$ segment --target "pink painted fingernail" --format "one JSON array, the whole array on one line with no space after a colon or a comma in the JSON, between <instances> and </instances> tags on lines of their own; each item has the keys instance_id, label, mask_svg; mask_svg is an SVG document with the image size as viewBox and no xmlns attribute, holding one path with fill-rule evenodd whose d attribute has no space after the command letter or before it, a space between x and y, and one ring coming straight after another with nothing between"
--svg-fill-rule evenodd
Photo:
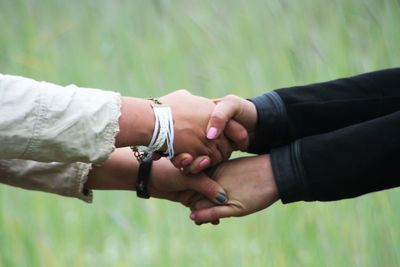
<instances>
[{"instance_id":1,"label":"pink painted fingernail","mask_svg":"<svg viewBox=\"0 0 400 267\"><path fill-rule=\"evenodd\" d=\"M184 166L186 166L190 164L191 163L191 159L187 158L189 159L185 159L181 161L181 165Z\"/></svg>"},{"instance_id":2,"label":"pink painted fingernail","mask_svg":"<svg viewBox=\"0 0 400 267\"><path fill-rule=\"evenodd\" d=\"M206 158L202 160L199 164L199 165L201 168L205 168L206 167L210 164L209 159Z\"/></svg>"},{"instance_id":3,"label":"pink painted fingernail","mask_svg":"<svg viewBox=\"0 0 400 267\"><path fill-rule=\"evenodd\" d=\"M190 215L190 219L195 220L196 216L195 213L191 213Z\"/></svg>"},{"instance_id":4,"label":"pink painted fingernail","mask_svg":"<svg viewBox=\"0 0 400 267\"><path fill-rule=\"evenodd\" d=\"M217 128L213 127L212 127L208 130L207 134L207 138L210 139L214 139L216 137L217 133Z\"/></svg>"}]
</instances>

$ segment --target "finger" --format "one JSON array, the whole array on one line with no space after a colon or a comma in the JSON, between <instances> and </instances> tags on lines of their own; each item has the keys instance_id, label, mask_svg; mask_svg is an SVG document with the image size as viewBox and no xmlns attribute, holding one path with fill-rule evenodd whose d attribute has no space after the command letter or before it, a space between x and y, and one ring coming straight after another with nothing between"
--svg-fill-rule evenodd
<instances>
[{"instance_id":1,"label":"finger","mask_svg":"<svg viewBox=\"0 0 400 267\"><path fill-rule=\"evenodd\" d=\"M226 156L228 156L232 150L229 140L224 137L213 141L214 142L211 147L210 153L208 154L211 160L210 164L207 166L201 165L200 167L202 171L210 166L213 166L218 164L223 161Z\"/></svg>"},{"instance_id":2,"label":"finger","mask_svg":"<svg viewBox=\"0 0 400 267\"><path fill-rule=\"evenodd\" d=\"M188 153L181 153L175 156L175 157L171 159L172 164L177 168L183 168L187 166L193 161L193 157Z\"/></svg>"},{"instance_id":3,"label":"finger","mask_svg":"<svg viewBox=\"0 0 400 267\"><path fill-rule=\"evenodd\" d=\"M235 101L221 100L221 102L218 102L213 111L210 117L210 118L207 129L207 138L212 140L217 138L225 128L226 124L231 118L235 116L239 109L239 105L235 105Z\"/></svg>"},{"instance_id":4,"label":"finger","mask_svg":"<svg viewBox=\"0 0 400 267\"><path fill-rule=\"evenodd\" d=\"M211 161L210 157L206 156L199 156L191 162L189 166L183 167L185 175L186 174L190 174L188 173L195 174L199 173L203 170L207 168L211 165Z\"/></svg>"},{"instance_id":5,"label":"finger","mask_svg":"<svg viewBox=\"0 0 400 267\"><path fill-rule=\"evenodd\" d=\"M222 206L216 206L204 209L198 210L191 212L190 217L192 220L199 223L210 222L218 220L222 218L230 217L234 215L234 211L231 206L224 205Z\"/></svg>"},{"instance_id":6,"label":"finger","mask_svg":"<svg viewBox=\"0 0 400 267\"><path fill-rule=\"evenodd\" d=\"M194 210L199 210L208 208L216 206L216 204L207 199L203 198L197 201L192 203L191 208L192 206Z\"/></svg>"},{"instance_id":7,"label":"finger","mask_svg":"<svg viewBox=\"0 0 400 267\"><path fill-rule=\"evenodd\" d=\"M182 204L187 207L191 207L193 202L191 202L193 198L193 196L197 195L197 193L191 190L189 190L179 193L178 197L178 201Z\"/></svg>"},{"instance_id":8,"label":"finger","mask_svg":"<svg viewBox=\"0 0 400 267\"><path fill-rule=\"evenodd\" d=\"M221 161L228 160L230 157L233 150L232 144L231 143L227 138L223 136L223 138L221 138L218 140L215 141L218 143L216 143L219 153L220 151L221 157ZM214 162L213 160L212 165L215 165L221 162Z\"/></svg>"},{"instance_id":9,"label":"finger","mask_svg":"<svg viewBox=\"0 0 400 267\"><path fill-rule=\"evenodd\" d=\"M215 181L209 178L205 175L200 175L202 176L191 177L187 177L189 178L185 179L186 185L189 189L193 190L203 195L211 201L212 201L219 204L225 203L229 200L223 188Z\"/></svg>"},{"instance_id":10,"label":"finger","mask_svg":"<svg viewBox=\"0 0 400 267\"><path fill-rule=\"evenodd\" d=\"M195 192L195 194L193 194L190 198L189 200L188 198L188 205L189 205L188 207L193 208L194 211L195 209L195 207L196 203L203 199L213 204L213 205L217 205L207 199L201 194Z\"/></svg>"},{"instance_id":11,"label":"finger","mask_svg":"<svg viewBox=\"0 0 400 267\"><path fill-rule=\"evenodd\" d=\"M217 206L216 205L207 199L204 199L204 197L202 195L198 194L191 199L194 199L197 197L200 197L200 199L193 202L191 200L190 206L191 204L190 208L192 212L196 210L208 208L215 206ZM221 222L219 220L215 220L210 222L212 223L210 224L217 225Z\"/></svg>"},{"instance_id":12,"label":"finger","mask_svg":"<svg viewBox=\"0 0 400 267\"><path fill-rule=\"evenodd\" d=\"M237 122L233 120L230 120L227 124L224 130L224 134L227 138L231 140L234 145L240 150L242 151L246 151L249 144L249 135L246 129L242 125Z\"/></svg>"}]
</instances>

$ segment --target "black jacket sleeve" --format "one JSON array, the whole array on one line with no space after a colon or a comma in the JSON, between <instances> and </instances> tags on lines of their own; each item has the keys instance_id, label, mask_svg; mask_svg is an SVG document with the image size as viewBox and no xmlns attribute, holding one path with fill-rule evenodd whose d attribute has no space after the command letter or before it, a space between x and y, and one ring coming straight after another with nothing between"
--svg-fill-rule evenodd
<instances>
[{"instance_id":1,"label":"black jacket sleeve","mask_svg":"<svg viewBox=\"0 0 400 267\"><path fill-rule=\"evenodd\" d=\"M384 189L400 186L400 111L382 117L350 126L328 133L302 138L286 146L272 150L271 155L272 165L280 197L283 203L287 203L302 200L310 201L317 200L326 201L354 197L363 194Z\"/></svg>"},{"instance_id":2,"label":"black jacket sleeve","mask_svg":"<svg viewBox=\"0 0 400 267\"><path fill-rule=\"evenodd\" d=\"M393 68L364 74L352 77L321 83L281 89L250 99L255 104L258 114L258 119L255 138L249 147L249 152L259 154L268 152L273 148L281 146L303 137L318 134L325 133L351 125L376 118L400 110L400 68Z\"/></svg>"}]
</instances>

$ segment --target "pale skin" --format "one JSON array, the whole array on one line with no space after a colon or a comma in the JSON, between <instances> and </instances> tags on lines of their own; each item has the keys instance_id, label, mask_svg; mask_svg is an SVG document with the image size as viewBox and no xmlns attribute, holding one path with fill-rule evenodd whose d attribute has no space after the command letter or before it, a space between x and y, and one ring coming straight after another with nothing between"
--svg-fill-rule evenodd
<instances>
[{"instance_id":1,"label":"pale skin","mask_svg":"<svg viewBox=\"0 0 400 267\"><path fill-rule=\"evenodd\" d=\"M175 136L174 149L176 154L187 152L194 156L208 155L207 159L203 160L200 165L204 168L222 161L228 159L233 149L231 142L224 136L211 141L206 138L206 128L210 116L215 107L215 103L206 98L195 96L184 90L179 90L159 98L162 103L170 106L173 115ZM119 126L120 130L115 139L116 148L140 145L148 145L153 134L155 122L154 115L151 105L151 100L129 97L121 97L121 114L119 120ZM95 167L90 173L87 184L88 188L105 189L134 189L136 181L131 177L137 175L133 172L138 169L138 164L131 151L117 149L108 160L100 167ZM188 188L198 191L202 191L213 200L218 193L223 193L222 188L217 183L203 180L201 184L193 181L194 176L189 179L183 180L183 175L170 164L166 165L164 160L152 167L156 170L161 168L160 173L170 173L171 175L159 178L157 170L153 182L161 182L164 187L160 187L161 183L156 183L148 189L153 190L154 196L176 200L171 194L163 195L157 195L161 193L174 193ZM244 132L243 127L235 122L231 127L237 132ZM205 183L209 188L205 193L203 187ZM127 172L131 174L128 180ZM238 137L234 134L233 139Z\"/></svg>"},{"instance_id":2,"label":"pale skin","mask_svg":"<svg viewBox=\"0 0 400 267\"><path fill-rule=\"evenodd\" d=\"M246 130L238 123L233 121L227 125L231 129L229 139L222 134L211 140L206 137L207 124L213 111L216 106L214 102L206 98L195 96L184 90L179 90L159 98L161 102L170 106L173 114L175 135L174 148L176 155L184 152L193 157L202 157L196 162L199 169L203 169L220 162L229 159L231 152L236 148L231 144L241 143L247 134ZM151 101L149 100L130 97L121 97L121 115L119 121L120 131L116 137L115 147L120 147L140 145L149 145L154 129L154 114L151 107ZM199 172L193 167L193 173ZM188 164L190 161L182 162Z\"/></svg>"},{"instance_id":3,"label":"pale skin","mask_svg":"<svg viewBox=\"0 0 400 267\"><path fill-rule=\"evenodd\" d=\"M231 140L235 147L245 152L255 133L255 128L257 121L257 111L253 103L245 99L233 95L229 95L213 101L216 105L211 114L207 127L207 139L212 140L217 140L222 134ZM179 168L183 168L186 173L198 173L205 169L209 166L201 166L200 162L208 159L208 155L203 155L196 157L189 153L181 153L175 157L172 161L175 167ZM234 128L233 122L240 124L244 128Z\"/></svg>"},{"instance_id":4,"label":"pale skin","mask_svg":"<svg viewBox=\"0 0 400 267\"><path fill-rule=\"evenodd\" d=\"M224 189L216 182L204 174L192 175L185 175L177 169L167 159L161 159L153 164L149 181L148 188L150 196L157 198L165 199L173 201L181 201L181 197L187 192L196 192L208 198L217 203L216 195L220 193L226 194ZM119 148L112 153L109 159L100 166L94 166L90 172L85 187L89 189L104 190L127 190L134 191L137 183L137 176L139 165L132 152L129 148Z\"/></svg>"},{"instance_id":5,"label":"pale skin","mask_svg":"<svg viewBox=\"0 0 400 267\"><path fill-rule=\"evenodd\" d=\"M217 206L198 194L191 195L188 192L182 199L188 199L186 205L190 206L192 210L190 218L198 224L210 222L216 223L222 218L236 216L244 216L258 211L267 208L279 199L274 176L269 155L262 155L253 157L243 158L232 160L218 165L210 177L216 180L225 190L229 197L229 201L223 205ZM231 121L234 120L244 126L248 134L245 139L241 140L235 145L245 152L248 146L255 134L255 128L257 121L257 112L255 106L252 102L236 96L231 95L215 100L216 106L212 113L207 129L207 137L212 140L216 138L223 133L228 137L233 133L232 129L228 126ZM183 167L180 163L188 158L194 160L188 153L182 153L173 160L174 166ZM199 170L198 161L197 157L190 165L186 166L187 171Z\"/></svg>"},{"instance_id":6,"label":"pale skin","mask_svg":"<svg viewBox=\"0 0 400 267\"><path fill-rule=\"evenodd\" d=\"M216 225L221 218L247 215L266 208L279 199L272 170L269 155L257 156L237 159L225 162L217 166L208 176L204 174L190 175L185 175L173 166L168 160L162 159L154 163L148 186L150 195L154 197L179 202L192 209L190 218L198 224L211 222ZM93 168L90 172L85 186L89 189L106 190L134 190L137 183L138 162L133 158L132 153L127 147L115 150L104 164ZM228 195L230 199L224 203L216 201L215 196L221 192Z\"/></svg>"},{"instance_id":7,"label":"pale skin","mask_svg":"<svg viewBox=\"0 0 400 267\"><path fill-rule=\"evenodd\" d=\"M149 191L152 196L180 202L192 208L191 219L198 224L210 222L216 224L222 218L234 216L243 216L264 209L279 199L270 162L269 154L224 162L216 167L209 177L203 174L187 176L173 167L169 162L163 160L154 165L149 185ZM177 155L173 160L174 165L180 168L186 168L186 172L197 173L211 165L224 160L230 156L230 147L215 143L204 150L204 145L209 145L208 141L217 140L222 136L233 143L231 147L246 150L251 139L254 135L254 131L257 120L257 112L254 105L250 101L234 96L229 96L216 100L211 104L204 102L203 108L197 110L206 111L201 115L195 113L189 116L187 110L193 110L193 106L198 106L197 101L203 102L203 98L194 98L188 93L183 90L174 96L169 95L160 99L171 106L174 116L176 127L176 133L181 132L182 140L191 142L189 146L199 146L197 151L193 149L190 153L183 153L185 146L176 146L176 152L183 152ZM135 187L138 164L132 157L131 151L126 150L122 152L117 150L105 164L92 170L87 184L88 188L99 189L123 189L131 190ZM153 118L142 116L138 110L144 110L153 116L148 100L136 100L139 107L126 113L136 113L137 118L150 123L144 127L148 130L136 132L132 126L132 119L122 115L120 121L121 127L130 125L130 133L137 136L145 144L149 142L154 125ZM220 192L228 194L229 200L223 205L218 205L215 196ZM117 145L130 143L118 143L118 138L125 141L133 136L121 134L117 137ZM187 105L180 103L184 97L191 98ZM126 108L133 107L132 99L127 99ZM218 151L218 155L212 159L213 149ZM199 164L208 158L208 165ZM214 179L218 184L211 183L210 178ZM237 124L244 126L235 128ZM198 116L197 122L193 116ZM196 141L191 141L194 135ZM125 105L123 103L122 114Z\"/></svg>"}]
</instances>

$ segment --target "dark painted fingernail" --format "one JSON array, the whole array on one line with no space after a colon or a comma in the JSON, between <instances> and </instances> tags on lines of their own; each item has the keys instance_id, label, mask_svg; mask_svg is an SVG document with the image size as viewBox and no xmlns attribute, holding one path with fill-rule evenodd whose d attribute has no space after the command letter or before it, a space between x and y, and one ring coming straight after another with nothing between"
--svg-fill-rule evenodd
<instances>
[{"instance_id":1,"label":"dark painted fingernail","mask_svg":"<svg viewBox=\"0 0 400 267\"><path fill-rule=\"evenodd\" d=\"M195 222L195 224L200 226L200 225L204 224L200 222Z\"/></svg>"},{"instance_id":2,"label":"dark painted fingernail","mask_svg":"<svg viewBox=\"0 0 400 267\"><path fill-rule=\"evenodd\" d=\"M222 193L218 193L216 197L216 200L221 203L225 203L227 200L227 199L226 195Z\"/></svg>"}]
</instances>

